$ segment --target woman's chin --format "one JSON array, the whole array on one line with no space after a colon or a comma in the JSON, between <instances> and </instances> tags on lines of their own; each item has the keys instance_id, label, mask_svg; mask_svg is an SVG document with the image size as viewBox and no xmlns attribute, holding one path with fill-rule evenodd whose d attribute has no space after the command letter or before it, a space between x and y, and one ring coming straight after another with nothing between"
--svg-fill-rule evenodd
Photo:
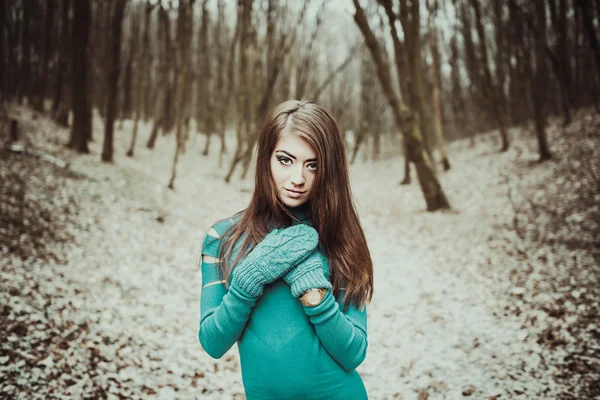
<instances>
[{"instance_id":1,"label":"woman's chin","mask_svg":"<svg viewBox=\"0 0 600 400\"><path fill-rule=\"evenodd\" d=\"M300 198L296 199L285 196L282 199L283 204L289 207L298 207L306 203L307 199L303 196Z\"/></svg>"}]
</instances>

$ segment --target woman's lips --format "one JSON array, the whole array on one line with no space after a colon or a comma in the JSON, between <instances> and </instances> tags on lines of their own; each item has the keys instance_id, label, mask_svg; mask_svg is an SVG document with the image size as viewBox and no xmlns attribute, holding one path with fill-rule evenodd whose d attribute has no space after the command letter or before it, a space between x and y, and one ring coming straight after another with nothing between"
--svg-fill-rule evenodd
<instances>
[{"instance_id":1,"label":"woman's lips","mask_svg":"<svg viewBox=\"0 0 600 400\"><path fill-rule=\"evenodd\" d=\"M300 192L285 188L289 197L294 198L298 198L305 192Z\"/></svg>"}]
</instances>

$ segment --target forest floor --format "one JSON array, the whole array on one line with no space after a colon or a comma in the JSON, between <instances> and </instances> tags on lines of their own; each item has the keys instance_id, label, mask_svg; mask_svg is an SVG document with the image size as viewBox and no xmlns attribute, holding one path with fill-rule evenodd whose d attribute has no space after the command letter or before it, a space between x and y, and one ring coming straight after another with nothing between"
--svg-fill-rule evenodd
<instances>
[{"instance_id":1,"label":"forest floor","mask_svg":"<svg viewBox=\"0 0 600 400\"><path fill-rule=\"evenodd\" d=\"M567 129L552 120L548 129L554 160L538 164L533 134L517 128L511 129L511 149L500 154L495 132L480 134L472 146L468 140L452 142L448 147L452 170L440 173L440 181L454 209L428 214L418 184L398 186L403 164L400 155L379 161L360 161L351 167L352 185L374 263L375 293L368 307L369 350L365 362L358 368L371 399L600 399L600 145L600 116L589 111L580 113ZM224 184L225 167L218 168L217 139L212 144L210 157L200 155L205 138L194 134L180 163L174 192L167 189L174 149L174 136L160 136L154 151L145 148L149 127L141 129L134 158L125 157L132 129L129 120L115 134L115 164L100 163L102 124L98 118L90 155L78 155L64 147L69 132L24 108L11 108L10 115L20 121L21 144L69 162L65 169L36 157L2 149L0 164L3 227L0 231L0 398L23 399L137 398L184 399L244 399L237 348L232 348L221 360L212 360L197 341L201 279L198 264L202 239L211 224L244 208L250 198L252 179ZM223 162L228 167L231 149Z\"/></svg>"}]
</instances>

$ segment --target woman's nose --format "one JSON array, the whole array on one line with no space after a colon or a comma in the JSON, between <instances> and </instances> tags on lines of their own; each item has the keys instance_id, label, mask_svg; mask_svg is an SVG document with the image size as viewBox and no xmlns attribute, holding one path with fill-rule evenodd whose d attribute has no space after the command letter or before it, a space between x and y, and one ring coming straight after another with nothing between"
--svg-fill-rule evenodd
<instances>
[{"instance_id":1,"label":"woman's nose","mask_svg":"<svg viewBox=\"0 0 600 400\"><path fill-rule=\"evenodd\" d=\"M305 183L305 179L304 177L302 168L295 168L290 178L290 181L295 185L301 185Z\"/></svg>"}]
</instances>

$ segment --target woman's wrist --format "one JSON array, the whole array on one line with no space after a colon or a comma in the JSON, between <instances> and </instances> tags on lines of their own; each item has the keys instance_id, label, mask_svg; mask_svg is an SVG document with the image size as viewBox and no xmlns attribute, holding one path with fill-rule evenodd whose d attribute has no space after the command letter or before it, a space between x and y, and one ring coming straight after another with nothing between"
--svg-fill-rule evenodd
<instances>
[{"instance_id":1,"label":"woman's wrist","mask_svg":"<svg viewBox=\"0 0 600 400\"><path fill-rule=\"evenodd\" d=\"M328 290L324 288L314 288L308 290L302 294L299 298L303 305L309 307L313 307L319 305L323 300Z\"/></svg>"},{"instance_id":2,"label":"woman's wrist","mask_svg":"<svg viewBox=\"0 0 600 400\"><path fill-rule=\"evenodd\" d=\"M310 269L301 274L295 276L292 282L290 282L292 294L295 297L300 297L304 293L311 289L322 289L331 290L332 287L330 282L325 276L323 269L319 265L319 268Z\"/></svg>"}]
</instances>

